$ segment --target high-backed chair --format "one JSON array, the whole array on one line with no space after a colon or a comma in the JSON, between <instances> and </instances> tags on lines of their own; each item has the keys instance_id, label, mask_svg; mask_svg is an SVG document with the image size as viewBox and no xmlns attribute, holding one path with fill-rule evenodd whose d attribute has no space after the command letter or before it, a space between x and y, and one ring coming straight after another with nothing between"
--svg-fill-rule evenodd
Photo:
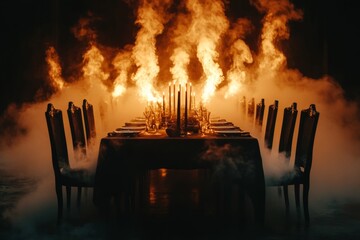
<instances>
[{"instance_id":1,"label":"high-backed chair","mask_svg":"<svg viewBox=\"0 0 360 240\"><path fill-rule=\"evenodd\" d=\"M240 101L240 106L241 116L244 120L246 116L246 104L247 106L246 102L246 98L244 95Z\"/></svg>"},{"instance_id":2,"label":"high-backed chair","mask_svg":"<svg viewBox=\"0 0 360 240\"><path fill-rule=\"evenodd\" d=\"M86 146L84 128L83 124L81 108L75 106L73 102L71 100L68 104L68 108L67 111L69 122L74 150L77 160L82 160L86 158Z\"/></svg>"},{"instance_id":3,"label":"high-backed chair","mask_svg":"<svg viewBox=\"0 0 360 240\"><path fill-rule=\"evenodd\" d=\"M253 120L255 108L255 102L254 98L251 98L248 103L247 114L249 119L250 118L252 120Z\"/></svg>"},{"instance_id":4,"label":"high-backed chair","mask_svg":"<svg viewBox=\"0 0 360 240\"><path fill-rule=\"evenodd\" d=\"M83 118L84 118L86 137L88 147L96 137L95 119L94 116L93 105L89 103L85 98L83 101L82 110L83 108Z\"/></svg>"},{"instance_id":5,"label":"high-backed chair","mask_svg":"<svg viewBox=\"0 0 360 240\"><path fill-rule=\"evenodd\" d=\"M305 109L301 111L296 148L294 167L292 171L285 174L279 178L273 180L268 184L276 186L285 186L294 185L296 208L299 217L300 215L300 185L304 186L303 187L303 207L305 222L306 226L308 226L310 221L309 212L309 206L308 201L310 185L310 175L312 163L314 141L319 117L319 113L316 109L315 104L311 104L308 109Z\"/></svg>"},{"instance_id":6,"label":"high-backed chair","mask_svg":"<svg viewBox=\"0 0 360 240\"><path fill-rule=\"evenodd\" d=\"M272 149L274 133L275 129L275 125L277 116L278 108L278 100L275 100L274 104L270 105L268 111L267 122L265 132L265 146L270 149Z\"/></svg>"},{"instance_id":7,"label":"high-backed chair","mask_svg":"<svg viewBox=\"0 0 360 240\"><path fill-rule=\"evenodd\" d=\"M293 136L297 116L298 112L297 107L297 103L295 102L289 107L284 108L284 110L282 126L279 143L279 150L278 148L279 153L284 153L286 158L290 161L291 152L292 148Z\"/></svg>"},{"instance_id":8,"label":"high-backed chair","mask_svg":"<svg viewBox=\"0 0 360 240\"><path fill-rule=\"evenodd\" d=\"M255 120L257 125L261 127L263 122L264 111L265 107L265 102L263 97L260 102L256 105L256 111Z\"/></svg>"},{"instance_id":9,"label":"high-backed chair","mask_svg":"<svg viewBox=\"0 0 360 240\"><path fill-rule=\"evenodd\" d=\"M286 161L288 161L288 165L290 162L291 152L292 148L293 136L298 111L297 108L297 103L295 102L289 107L284 108L283 118L281 131L280 136L279 144L279 148L278 150L280 154L284 154ZM287 217L289 214L289 207L288 186L283 184L282 188L283 188L286 211ZM279 194L281 197L281 186L277 186L279 187ZM271 181L270 183L270 187L272 185Z\"/></svg>"},{"instance_id":10,"label":"high-backed chair","mask_svg":"<svg viewBox=\"0 0 360 240\"><path fill-rule=\"evenodd\" d=\"M93 187L94 183L94 174L89 171L85 169L77 169L71 168L68 155L67 146L64 127L63 120L62 111L54 108L53 104L49 103L46 110L45 114L51 146L52 159L52 163L55 177L55 188L57 197L58 209L57 219L59 224L61 222L63 210L63 196L62 187L65 186L67 195L67 207L70 211L71 201L71 187L78 187L78 203L80 203L81 195L81 187Z\"/></svg>"}]
</instances>

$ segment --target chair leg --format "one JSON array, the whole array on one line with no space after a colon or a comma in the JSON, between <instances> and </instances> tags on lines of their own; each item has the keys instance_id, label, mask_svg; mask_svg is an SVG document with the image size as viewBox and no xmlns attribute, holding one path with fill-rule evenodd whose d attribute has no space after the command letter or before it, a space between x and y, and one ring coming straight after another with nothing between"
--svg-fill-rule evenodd
<instances>
[{"instance_id":1,"label":"chair leg","mask_svg":"<svg viewBox=\"0 0 360 240\"><path fill-rule=\"evenodd\" d=\"M63 207L63 200L62 189L62 185L60 184L56 184L56 192L58 205L57 222L59 224L61 224L62 219Z\"/></svg>"},{"instance_id":2,"label":"chair leg","mask_svg":"<svg viewBox=\"0 0 360 240\"><path fill-rule=\"evenodd\" d=\"M70 186L66 186L67 200L67 210L70 211L71 205L71 188Z\"/></svg>"},{"instance_id":3,"label":"chair leg","mask_svg":"<svg viewBox=\"0 0 360 240\"><path fill-rule=\"evenodd\" d=\"M300 219L301 214L300 209L300 186L299 184L295 184L294 187L295 195L295 199L297 212L298 222Z\"/></svg>"},{"instance_id":4,"label":"chair leg","mask_svg":"<svg viewBox=\"0 0 360 240\"><path fill-rule=\"evenodd\" d=\"M290 214L289 207L289 202L288 189L288 185L284 185L283 188L284 196L286 211L286 217L288 218Z\"/></svg>"},{"instance_id":5,"label":"chair leg","mask_svg":"<svg viewBox=\"0 0 360 240\"><path fill-rule=\"evenodd\" d=\"M77 207L80 208L81 201L82 189L81 187L78 187L77 200Z\"/></svg>"},{"instance_id":6,"label":"chair leg","mask_svg":"<svg viewBox=\"0 0 360 240\"><path fill-rule=\"evenodd\" d=\"M303 204L304 210L303 208L304 213L305 223L306 226L309 226L310 219L309 214L308 200L309 190L309 185L308 183L304 183L303 188Z\"/></svg>"}]
</instances>

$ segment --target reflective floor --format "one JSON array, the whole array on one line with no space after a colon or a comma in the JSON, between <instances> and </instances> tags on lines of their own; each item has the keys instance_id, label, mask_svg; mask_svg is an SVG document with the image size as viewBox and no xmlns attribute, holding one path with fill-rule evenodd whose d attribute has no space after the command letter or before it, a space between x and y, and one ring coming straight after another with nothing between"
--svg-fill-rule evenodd
<instances>
[{"instance_id":1,"label":"reflective floor","mask_svg":"<svg viewBox=\"0 0 360 240\"><path fill-rule=\"evenodd\" d=\"M65 211L63 225L56 225L56 201L52 180L37 182L30 179L17 178L2 172L0 180L0 239L240 239L360 239L360 203L346 200L342 201L326 201L322 204L311 203L311 224L309 228L304 227L302 219L298 220L296 213L292 208L289 219L285 217L283 201L276 188L266 190L266 206L265 227L260 229L255 226L250 201L246 200L242 206L237 205L239 198L236 189L233 190L230 211L225 212L219 203L218 192L210 187L211 178L205 171L189 170L184 171L166 170L158 170L149 172L147 191L144 203L138 203L134 215L130 215L123 209L119 213L115 206L107 213L100 212L92 205L92 189L87 189L84 193L81 208L77 210L74 199L70 212ZM77 192L74 190L73 200Z\"/></svg>"}]
</instances>

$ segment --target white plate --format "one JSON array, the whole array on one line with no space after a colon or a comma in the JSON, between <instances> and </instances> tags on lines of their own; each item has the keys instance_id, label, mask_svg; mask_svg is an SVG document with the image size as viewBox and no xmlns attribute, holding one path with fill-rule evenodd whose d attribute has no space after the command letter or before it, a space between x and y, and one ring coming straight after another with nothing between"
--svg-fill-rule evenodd
<instances>
[{"instance_id":1,"label":"white plate","mask_svg":"<svg viewBox=\"0 0 360 240\"><path fill-rule=\"evenodd\" d=\"M126 130L139 130L137 131L143 130L147 127L143 126L123 126L121 127L116 129L117 131Z\"/></svg>"},{"instance_id":2,"label":"white plate","mask_svg":"<svg viewBox=\"0 0 360 240\"><path fill-rule=\"evenodd\" d=\"M214 118L210 118L210 121L213 122L227 122L226 119Z\"/></svg>"},{"instance_id":3,"label":"white plate","mask_svg":"<svg viewBox=\"0 0 360 240\"><path fill-rule=\"evenodd\" d=\"M142 131L130 130L115 130L114 133L120 133L123 134L121 133L130 134L139 133Z\"/></svg>"},{"instance_id":4,"label":"white plate","mask_svg":"<svg viewBox=\"0 0 360 240\"><path fill-rule=\"evenodd\" d=\"M233 126L233 123L225 121L220 121L218 122L211 122L210 125L213 126Z\"/></svg>"},{"instance_id":5,"label":"white plate","mask_svg":"<svg viewBox=\"0 0 360 240\"><path fill-rule=\"evenodd\" d=\"M209 128L215 129L213 130L220 129L235 129L239 128L233 125L225 125L223 126L212 126Z\"/></svg>"},{"instance_id":6,"label":"white plate","mask_svg":"<svg viewBox=\"0 0 360 240\"><path fill-rule=\"evenodd\" d=\"M137 136L141 131L124 130L123 130L116 130L107 134L109 135L107 136Z\"/></svg>"},{"instance_id":7,"label":"white plate","mask_svg":"<svg viewBox=\"0 0 360 240\"><path fill-rule=\"evenodd\" d=\"M222 131L218 130L220 131L214 131L216 134L221 135L227 136L228 134L228 136L232 135L233 137L233 135L246 136L250 136L250 133L245 131L237 130L220 130Z\"/></svg>"},{"instance_id":8,"label":"white plate","mask_svg":"<svg viewBox=\"0 0 360 240\"><path fill-rule=\"evenodd\" d=\"M131 120L131 122L144 122L144 124L146 120L144 119L146 118L142 118L138 117L136 118Z\"/></svg>"},{"instance_id":9,"label":"white plate","mask_svg":"<svg viewBox=\"0 0 360 240\"><path fill-rule=\"evenodd\" d=\"M127 127L141 126L145 126L147 124L144 122L126 122L125 125Z\"/></svg>"},{"instance_id":10,"label":"white plate","mask_svg":"<svg viewBox=\"0 0 360 240\"><path fill-rule=\"evenodd\" d=\"M117 131L109 132L108 135L110 137L114 137L118 136L123 137L134 137L138 135L142 131L138 131L124 130L119 130L121 131L115 130Z\"/></svg>"}]
</instances>

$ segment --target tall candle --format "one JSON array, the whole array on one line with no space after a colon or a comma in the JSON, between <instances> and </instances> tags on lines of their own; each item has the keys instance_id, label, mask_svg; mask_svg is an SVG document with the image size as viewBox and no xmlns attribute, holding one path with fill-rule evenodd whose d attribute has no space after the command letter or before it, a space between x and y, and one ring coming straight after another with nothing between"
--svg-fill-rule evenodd
<instances>
[{"instance_id":1,"label":"tall candle","mask_svg":"<svg viewBox=\"0 0 360 240\"><path fill-rule=\"evenodd\" d=\"M176 129L179 133L180 131L180 117L181 119L180 112L181 114L180 109L181 109L180 106L181 97L179 96L181 96L180 93L181 95L180 91L181 85L179 85L178 95L177 110L177 120Z\"/></svg>"},{"instance_id":2,"label":"tall candle","mask_svg":"<svg viewBox=\"0 0 360 240\"><path fill-rule=\"evenodd\" d=\"M185 91L185 107L184 120L185 132L187 128L188 109L187 106L187 89L188 85L186 82Z\"/></svg>"},{"instance_id":3,"label":"tall candle","mask_svg":"<svg viewBox=\"0 0 360 240\"><path fill-rule=\"evenodd\" d=\"M175 111L176 107L175 102L175 80L173 83L173 107L174 105L173 110L174 108L173 113L175 117Z\"/></svg>"},{"instance_id":4,"label":"tall candle","mask_svg":"<svg viewBox=\"0 0 360 240\"><path fill-rule=\"evenodd\" d=\"M165 94L163 91L163 115L165 118Z\"/></svg>"},{"instance_id":5,"label":"tall candle","mask_svg":"<svg viewBox=\"0 0 360 240\"><path fill-rule=\"evenodd\" d=\"M171 119L171 83L169 83L169 119Z\"/></svg>"},{"instance_id":6,"label":"tall candle","mask_svg":"<svg viewBox=\"0 0 360 240\"><path fill-rule=\"evenodd\" d=\"M192 103L192 85L190 82L189 100L189 111L191 115Z\"/></svg>"}]
</instances>

